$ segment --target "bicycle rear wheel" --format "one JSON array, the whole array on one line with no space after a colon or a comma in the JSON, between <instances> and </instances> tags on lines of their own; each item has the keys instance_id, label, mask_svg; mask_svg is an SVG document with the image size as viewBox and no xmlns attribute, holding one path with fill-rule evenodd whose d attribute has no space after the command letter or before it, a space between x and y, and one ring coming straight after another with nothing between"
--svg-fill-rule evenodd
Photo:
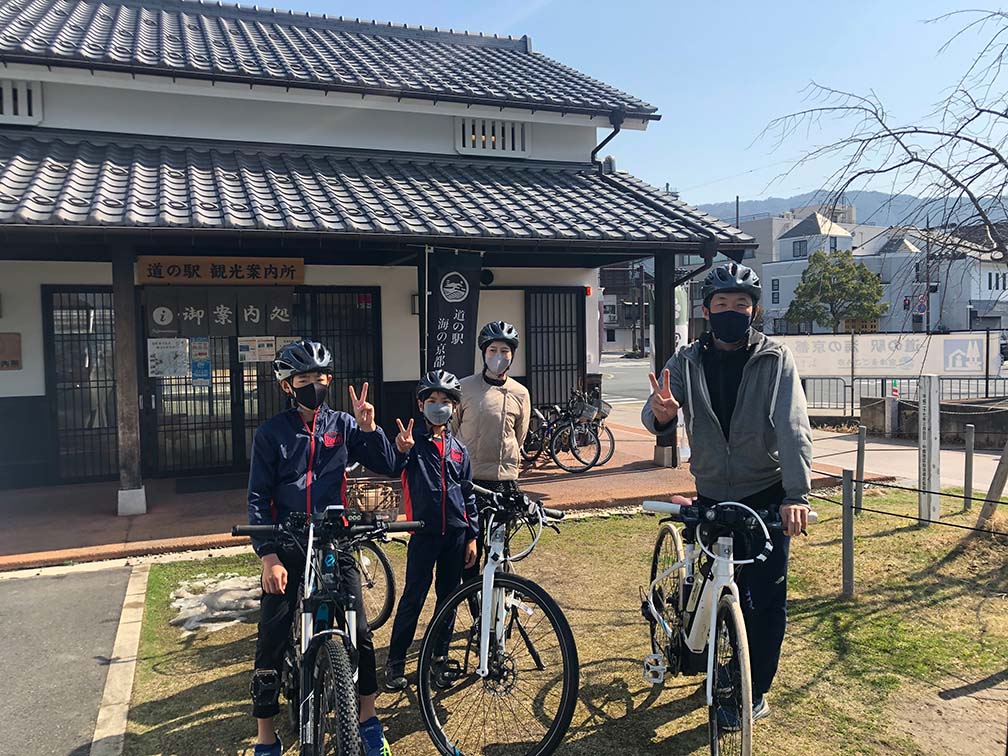
<instances>
[{"instance_id":1,"label":"bicycle rear wheel","mask_svg":"<svg viewBox=\"0 0 1008 756\"><path fill-rule=\"evenodd\" d=\"M569 423L557 428L550 440L550 454L555 463L564 470L573 473L580 473L588 470L596 464L601 453L601 447L598 436L594 432L589 425Z\"/></svg>"},{"instance_id":2,"label":"bicycle rear wheel","mask_svg":"<svg viewBox=\"0 0 1008 756\"><path fill-rule=\"evenodd\" d=\"M655 586L651 598L655 608L661 615L672 634L667 634L660 624L650 617L652 653L661 654L665 657L668 675L677 675L680 670L680 657L682 646L682 610L685 603L684 589L685 567L674 571ZM684 549L679 529L668 522L661 525L654 548L649 585L676 563L684 559Z\"/></svg>"},{"instance_id":3,"label":"bicycle rear wheel","mask_svg":"<svg viewBox=\"0 0 1008 756\"><path fill-rule=\"evenodd\" d=\"M479 664L480 621L471 619L468 611L456 611L481 593L482 577L472 578L455 591L436 614L423 638L418 667L420 704L425 726L439 753L450 756L461 753L471 756L547 756L559 746L570 725L577 699L579 672L577 650L568 622L557 604L540 586L514 574L495 574L494 600L503 601L506 609L503 638L491 635L489 673L484 679L475 674Z\"/></svg>"},{"instance_id":4,"label":"bicycle rear wheel","mask_svg":"<svg viewBox=\"0 0 1008 756\"><path fill-rule=\"evenodd\" d=\"M331 638L322 644L316 657L314 699L314 751L317 756L360 756L361 748L358 718L358 700L351 667L347 651L340 641Z\"/></svg>"},{"instance_id":5,"label":"bicycle rear wheel","mask_svg":"<svg viewBox=\"0 0 1008 756\"><path fill-rule=\"evenodd\" d=\"M356 548L354 555L360 572L363 598L369 629L374 631L383 626L391 616L394 607L396 587L394 573L387 556L379 545L371 541L365 541Z\"/></svg>"},{"instance_id":6,"label":"bicycle rear wheel","mask_svg":"<svg viewBox=\"0 0 1008 756\"><path fill-rule=\"evenodd\" d=\"M724 594L718 604L715 634L713 700L709 710L710 751L712 756L751 756L752 708L752 690L747 636L741 609L733 594Z\"/></svg>"}]
</instances>

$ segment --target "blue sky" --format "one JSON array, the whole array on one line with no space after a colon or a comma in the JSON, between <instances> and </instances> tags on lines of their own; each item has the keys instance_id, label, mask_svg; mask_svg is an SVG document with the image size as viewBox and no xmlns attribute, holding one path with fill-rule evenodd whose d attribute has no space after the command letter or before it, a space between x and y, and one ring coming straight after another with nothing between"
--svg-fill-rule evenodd
<instances>
[{"instance_id":1,"label":"blue sky","mask_svg":"<svg viewBox=\"0 0 1008 756\"><path fill-rule=\"evenodd\" d=\"M619 166L660 187L667 182L692 203L789 195L820 188L826 164L775 181L807 147L831 141L831 131L805 134L776 149L770 139L754 141L770 120L803 107L803 90L810 80L842 89L876 93L898 121L911 121L925 115L966 68L979 42L969 37L939 55L938 49L964 22L958 19L929 25L926 21L953 10L977 7L949 0L854 0L842 3L699 1L510 0L504 3L452 0L444 2L285 0L288 7L331 14L532 37L534 49L657 105L663 118L643 132L625 132L607 147Z\"/></svg>"}]
</instances>

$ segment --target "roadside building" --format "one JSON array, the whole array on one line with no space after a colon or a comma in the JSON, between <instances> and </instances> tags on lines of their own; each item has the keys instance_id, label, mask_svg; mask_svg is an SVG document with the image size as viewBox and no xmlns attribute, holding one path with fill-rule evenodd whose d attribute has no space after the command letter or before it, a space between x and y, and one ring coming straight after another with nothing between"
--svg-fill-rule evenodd
<instances>
[{"instance_id":1,"label":"roadside building","mask_svg":"<svg viewBox=\"0 0 1008 756\"><path fill-rule=\"evenodd\" d=\"M536 53L529 38L498 37L182 0L42 0L6 3L0 16L0 418L0 487L119 478L120 512L145 511L144 477L241 475L256 427L283 405L268 363L278 343L309 334L333 348L337 367L332 402L344 406L348 386L368 381L384 427L411 411L410 393L420 372L430 260L450 249L481 253L478 319L513 320L525 337L513 370L539 403L558 401L598 368L599 266L656 256L656 285L670 303L677 254L741 253L754 244L747 235L596 159L603 142L622 129L642 130L659 117L656 107Z\"/></svg>"}]
</instances>

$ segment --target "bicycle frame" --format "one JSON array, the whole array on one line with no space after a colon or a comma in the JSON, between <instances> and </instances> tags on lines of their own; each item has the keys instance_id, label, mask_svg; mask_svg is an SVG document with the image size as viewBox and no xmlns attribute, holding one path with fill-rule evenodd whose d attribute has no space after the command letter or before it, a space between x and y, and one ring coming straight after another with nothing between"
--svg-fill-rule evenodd
<instances>
[{"instance_id":1,"label":"bicycle frame","mask_svg":"<svg viewBox=\"0 0 1008 756\"><path fill-rule=\"evenodd\" d=\"M510 608L503 589L494 588L494 578L497 571L504 565L522 559L533 550L542 534L544 522L540 511L537 531L530 545L523 552L513 557L506 552L507 522L495 522L492 514L488 526L488 557L482 573L482 579L479 665L475 674L484 679L489 675L489 662L491 627L498 642L498 650L504 650L505 636L505 622Z\"/></svg>"},{"instance_id":2,"label":"bicycle frame","mask_svg":"<svg viewBox=\"0 0 1008 756\"><path fill-rule=\"evenodd\" d=\"M685 607L679 607L678 611L686 618L682 632L685 645L693 653L702 653L706 644L708 650L707 659L706 697L708 706L712 704L715 654L716 615L719 601L727 590L738 600L739 590L734 578L733 540L730 536L719 538L715 546L712 572L700 581L696 581L692 566L698 550L694 541L684 545L684 558L667 569L652 582L648 589L646 600L651 613L668 638L674 634L653 604L652 597L655 589L660 582L678 570L686 568L687 578L683 585L690 585L689 577L693 577L692 588Z\"/></svg>"}]
</instances>

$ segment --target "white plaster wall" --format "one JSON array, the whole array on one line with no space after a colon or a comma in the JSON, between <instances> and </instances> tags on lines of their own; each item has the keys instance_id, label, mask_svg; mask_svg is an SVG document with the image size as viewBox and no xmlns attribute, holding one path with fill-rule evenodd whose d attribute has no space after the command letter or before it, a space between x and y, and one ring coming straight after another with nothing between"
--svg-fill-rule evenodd
<instances>
[{"instance_id":1,"label":"white plaster wall","mask_svg":"<svg viewBox=\"0 0 1008 756\"><path fill-rule=\"evenodd\" d=\"M0 397L40 396L45 394L45 384L41 287L47 285L87 284L96 285L112 285L112 265L107 263L73 263L26 261L0 261L0 331L21 333L23 369L16 371L0 371Z\"/></svg>"},{"instance_id":2,"label":"white plaster wall","mask_svg":"<svg viewBox=\"0 0 1008 756\"><path fill-rule=\"evenodd\" d=\"M381 290L381 325L383 377L386 381L419 380L419 329L418 316L411 314L411 295L417 292L417 273L415 267L333 266L307 265L305 269L305 284L309 286L379 286Z\"/></svg>"},{"instance_id":3,"label":"white plaster wall","mask_svg":"<svg viewBox=\"0 0 1008 756\"><path fill-rule=\"evenodd\" d=\"M44 127L104 132L199 138L217 140L449 154L456 154L453 143L454 119L449 115L409 113L328 105L155 92L52 82L44 84ZM587 162L596 143L596 127L536 123L532 125L532 159Z\"/></svg>"}]
</instances>

